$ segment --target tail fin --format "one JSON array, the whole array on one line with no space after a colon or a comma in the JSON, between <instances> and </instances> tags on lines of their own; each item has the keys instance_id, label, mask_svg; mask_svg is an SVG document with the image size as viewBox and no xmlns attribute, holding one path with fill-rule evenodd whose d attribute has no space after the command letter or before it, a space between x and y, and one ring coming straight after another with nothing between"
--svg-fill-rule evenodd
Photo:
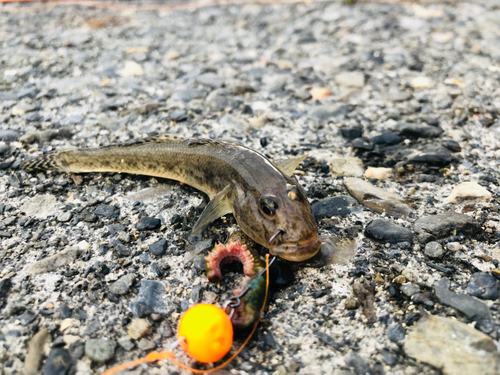
<instances>
[{"instance_id":1,"label":"tail fin","mask_svg":"<svg viewBox=\"0 0 500 375\"><path fill-rule=\"evenodd\" d=\"M25 160L21 165L21 167L24 171L29 172L48 170L60 171L64 171L64 169L60 162L60 159L57 158L58 153L51 153L51 154L38 157L29 160Z\"/></svg>"}]
</instances>

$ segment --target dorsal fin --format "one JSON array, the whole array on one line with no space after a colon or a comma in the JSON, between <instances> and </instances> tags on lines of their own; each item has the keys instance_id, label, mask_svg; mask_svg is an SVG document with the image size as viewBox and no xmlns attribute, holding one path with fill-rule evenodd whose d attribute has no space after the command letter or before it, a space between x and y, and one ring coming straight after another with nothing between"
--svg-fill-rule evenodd
<instances>
[{"instance_id":1,"label":"dorsal fin","mask_svg":"<svg viewBox=\"0 0 500 375\"><path fill-rule=\"evenodd\" d=\"M300 163L308 157L307 155L302 155L304 156L300 156L286 159L277 161L274 161L274 163L286 176L290 177L293 173Z\"/></svg>"}]
</instances>

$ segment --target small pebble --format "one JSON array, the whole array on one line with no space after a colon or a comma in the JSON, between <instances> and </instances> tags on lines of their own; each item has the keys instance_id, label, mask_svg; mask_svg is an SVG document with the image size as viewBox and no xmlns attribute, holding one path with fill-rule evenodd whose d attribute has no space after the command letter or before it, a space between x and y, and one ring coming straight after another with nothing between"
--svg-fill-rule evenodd
<instances>
[{"instance_id":1,"label":"small pebble","mask_svg":"<svg viewBox=\"0 0 500 375\"><path fill-rule=\"evenodd\" d=\"M148 217L142 217L136 225L137 230L141 231L146 230L152 230L160 228L161 224L161 223L160 219Z\"/></svg>"},{"instance_id":2,"label":"small pebble","mask_svg":"<svg viewBox=\"0 0 500 375\"><path fill-rule=\"evenodd\" d=\"M402 326L401 324L393 324L387 328L387 337L392 341L397 343L403 341L406 335L406 331L405 330Z\"/></svg>"},{"instance_id":3,"label":"small pebble","mask_svg":"<svg viewBox=\"0 0 500 375\"><path fill-rule=\"evenodd\" d=\"M479 272L472 275L468 284L467 289L468 293L473 296L488 300L496 300L499 295L499 291L500 281L495 278L495 277L488 273Z\"/></svg>"},{"instance_id":4,"label":"small pebble","mask_svg":"<svg viewBox=\"0 0 500 375\"><path fill-rule=\"evenodd\" d=\"M443 256L444 252L444 250L441 244L437 242L433 241L426 244L424 253L428 256L432 258L439 258Z\"/></svg>"},{"instance_id":5,"label":"small pebble","mask_svg":"<svg viewBox=\"0 0 500 375\"><path fill-rule=\"evenodd\" d=\"M446 244L446 248L450 251L455 252L462 250L462 245L460 243L456 242L448 242L450 243Z\"/></svg>"},{"instance_id":6,"label":"small pebble","mask_svg":"<svg viewBox=\"0 0 500 375\"><path fill-rule=\"evenodd\" d=\"M130 338L134 339L138 339L150 333L152 328L149 322L145 319L134 318L129 326L127 331Z\"/></svg>"},{"instance_id":7,"label":"small pebble","mask_svg":"<svg viewBox=\"0 0 500 375\"><path fill-rule=\"evenodd\" d=\"M392 177L393 172L392 168L381 168L383 167L377 168L373 167L369 167L365 172L365 174L364 174L366 178L373 178L377 180L385 180Z\"/></svg>"},{"instance_id":8,"label":"small pebble","mask_svg":"<svg viewBox=\"0 0 500 375\"><path fill-rule=\"evenodd\" d=\"M109 290L112 293L118 295L122 295L127 293L132 285L135 279L135 275L131 274L126 274L110 285Z\"/></svg>"},{"instance_id":9,"label":"small pebble","mask_svg":"<svg viewBox=\"0 0 500 375\"><path fill-rule=\"evenodd\" d=\"M147 351L155 348L156 346L156 345L153 341L143 338L141 338L138 343L138 348L142 350Z\"/></svg>"},{"instance_id":10,"label":"small pebble","mask_svg":"<svg viewBox=\"0 0 500 375\"><path fill-rule=\"evenodd\" d=\"M406 296L410 297L420 292L420 287L417 285L419 284L411 283L405 283L407 284L403 284L400 289Z\"/></svg>"},{"instance_id":11,"label":"small pebble","mask_svg":"<svg viewBox=\"0 0 500 375\"><path fill-rule=\"evenodd\" d=\"M99 362L105 362L112 358L113 358L116 346L116 342L112 340L106 339L88 339L85 343L85 355L94 361Z\"/></svg>"},{"instance_id":12,"label":"small pebble","mask_svg":"<svg viewBox=\"0 0 500 375\"><path fill-rule=\"evenodd\" d=\"M129 337L123 337L118 340L118 344L124 349L127 351L129 351L133 349L134 348L134 344L130 339Z\"/></svg>"},{"instance_id":13,"label":"small pebble","mask_svg":"<svg viewBox=\"0 0 500 375\"><path fill-rule=\"evenodd\" d=\"M149 246L149 252L154 255L157 256L164 256L168 247L168 243L166 239L162 239L160 240L155 242L150 245Z\"/></svg>"},{"instance_id":14,"label":"small pebble","mask_svg":"<svg viewBox=\"0 0 500 375\"><path fill-rule=\"evenodd\" d=\"M72 213L68 211L64 212L63 212L57 216L57 220L60 222L67 222L71 220L72 218Z\"/></svg>"}]
</instances>

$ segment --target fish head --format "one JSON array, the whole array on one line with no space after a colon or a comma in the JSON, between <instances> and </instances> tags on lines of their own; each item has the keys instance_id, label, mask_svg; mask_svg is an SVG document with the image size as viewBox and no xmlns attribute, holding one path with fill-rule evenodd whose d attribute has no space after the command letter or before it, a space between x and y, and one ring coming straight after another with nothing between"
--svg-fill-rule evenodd
<instances>
[{"instance_id":1,"label":"fish head","mask_svg":"<svg viewBox=\"0 0 500 375\"><path fill-rule=\"evenodd\" d=\"M319 251L321 244L318 235L318 230L315 218L310 205L302 189L295 180L290 178L286 182L286 187L282 186L262 192L256 191L244 191L239 188L234 203L233 213L241 229L256 242L269 249L271 254L279 256L284 259L297 262L306 260L312 257Z\"/></svg>"}]
</instances>

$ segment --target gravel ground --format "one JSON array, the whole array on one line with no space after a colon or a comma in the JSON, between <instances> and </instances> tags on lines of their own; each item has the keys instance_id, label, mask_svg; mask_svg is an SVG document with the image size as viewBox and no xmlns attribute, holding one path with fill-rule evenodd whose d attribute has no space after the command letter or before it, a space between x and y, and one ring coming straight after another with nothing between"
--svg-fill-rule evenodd
<instances>
[{"instance_id":1,"label":"gravel ground","mask_svg":"<svg viewBox=\"0 0 500 375\"><path fill-rule=\"evenodd\" d=\"M58 6L33 12L0 12L0 365L0 373L82 374L94 373L171 345L181 313L199 301L222 304L242 278L237 268L230 268L221 284L210 286L204 273L203 253L194 252L186 237L207 201L203 194L169 180L116 174L67 175L50 173L28 174L19 169L22 160L54 150L105 145L160 134L233 140L254 148L275 159L308 153L296 176L309 194L325 244L323 257L304 264L281 263L273 273L273 290L267 312L250 344L222 373L299 374L466 374L499 372L500 286L500 162L500 7L493 1L422 5L356 4L352 7L338 2L210 7L189 11L117 11L74 6ZM238 227L231 216L215 221L203 237L209 242L222 241ZM128 374L185 373L166 361L135 369ZM186 355L178 355L183 362L193 364Z\"/></svg>"}]
</instances>

